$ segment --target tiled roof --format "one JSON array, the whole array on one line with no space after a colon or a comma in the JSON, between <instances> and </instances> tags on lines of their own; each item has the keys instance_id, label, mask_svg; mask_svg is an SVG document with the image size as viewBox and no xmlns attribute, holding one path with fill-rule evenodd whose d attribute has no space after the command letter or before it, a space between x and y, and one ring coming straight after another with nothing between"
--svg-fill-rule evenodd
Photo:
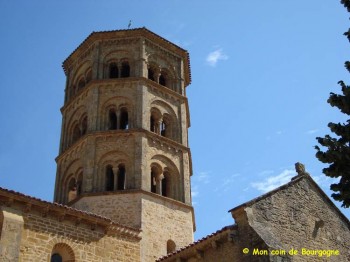
<instances>
[{"instance_id":1,"label":"tiled roof","mask_svg":"<svg viewBox=\"0 0 350 262\"><path fill-rule=\"evenodd\" d=\"M234 225L229 225L231 226L226 226L219 230L196 241L188 245L177 250L172 253L167 254L167 255L162 257L155 261L158 262L163 261L176 255L190 249L203 243L211 240L215 237L227 231L230 231L236 228L238 226Z\"/></svg>"},{"instance_id":2,"label":"tiled roof","mask_svg":"<svg viewBox=\"0 0 350 262\"><path fill-rule=\"evenodd\" d=\"M20 202L37 206L44 208L48 208L53 211L60 211L63 213L78 217L79 216L83 216L85 220L93 221L99 224L107 225L116 229L121 232L128 233L134 236L138 236L141 230L134 228L130 227L117 223L106 217L101 216L96 214L80 210L64 205L58 203L46 201L41 199L37 198L18 192L0 187L0 197L3 197Z\"/></svg>"}]
</instances>

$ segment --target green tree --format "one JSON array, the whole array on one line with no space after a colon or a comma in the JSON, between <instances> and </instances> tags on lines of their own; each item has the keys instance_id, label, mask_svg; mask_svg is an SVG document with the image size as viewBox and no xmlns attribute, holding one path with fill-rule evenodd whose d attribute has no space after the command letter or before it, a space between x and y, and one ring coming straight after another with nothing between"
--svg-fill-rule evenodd
<instances>
[{"instance_id":1,"label":"green tree","mask_svg":"<svg viewBox=\"0 0 350 262\"><path fill-rule=\"evenodd\" d=\"M323 146L326 150L322 152L319 146L315 146L317 151L316 156L321 162L330 164L328 167L323 169L323 173L327 176L334 178L340 178L338 183L331 184L330 189L335 192L331 196L336 200L342 202L342 207L350 208L350 119L343 123L329 123L328 126L332 132L337 136L332 138L329 134L324 137L318 137L316 138L319 144ZM337 107L340 111L350 117L350 86L347 86L343 81L339 81L341 88L342 94L338 94L330 93L330 98L326 101L333 107ZM350 13L350 0L341 0L341 2L347 9ZM345 65L346 69L350 72L350 62L346 60ZM345 34L350 42L350 28Z\"/></svg>"}]
</instances>

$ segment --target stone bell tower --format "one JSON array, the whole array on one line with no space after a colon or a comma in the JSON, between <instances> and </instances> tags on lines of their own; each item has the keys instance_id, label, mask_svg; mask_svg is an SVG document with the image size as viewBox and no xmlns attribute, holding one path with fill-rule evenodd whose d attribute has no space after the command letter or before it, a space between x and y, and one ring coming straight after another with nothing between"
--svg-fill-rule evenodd
<instances>
[{"instance_id":1,"label":"stone bell tower","mask_svg":"<svg viewBox=\"0 0 350 262\"><path fill-rule=\"evenodd\" d=\"M142 229L141 252L141 261L151 261L193 241L194 215L191 199L190 177L192 173L191 156L188 146L189 109L185 89L190 83L190 69L188 52L145 28L138 29L92 32L63 63L63 68L67 78L66 83L64 104L62 108L62 127L59 156L57 158L57 171L54 201L109 218L122 225Z\"/></svg>"}]
</instances>

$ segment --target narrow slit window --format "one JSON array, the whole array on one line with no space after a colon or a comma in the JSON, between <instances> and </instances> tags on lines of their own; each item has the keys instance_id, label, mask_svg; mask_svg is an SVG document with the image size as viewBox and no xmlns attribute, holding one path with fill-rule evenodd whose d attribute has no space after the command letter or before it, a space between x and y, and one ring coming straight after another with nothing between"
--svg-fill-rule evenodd
<instances>
[{"instance_id":1,"label":"narrow slit window","mask_svg":"<svg viewBox=\"0 0 350 262\"><path fill-rule=\"evenodd\" d=\"M121 76L122 78L129 77L130 75L130 67L128 62L123 62L122 65Z\"/></svg>"},{"instance_id":2,"label":"narrow slit window","mask_svg":"<svg viewBox=\"0 0 350 262\"><path fill-rule=\"evenodd\" d=\"M111 63L109 67L109 78L118 78L118 67L116 63Z\"/></svg>"},{"instance_id":3,"label":"narrow slit window","mask_svg":"<svg viewBox=\"0 0 350 262\"><path fill-rule=\"evenodd\" d=\"M120 129L123 129L124 130L129 128L128 117L128 113L126 109L124 107L121 111L120 120Z\"/></svg>"},{"instance_id":4,"label":"narrow slit window","mask_svg":"<svg viewBox=\"0 0 350 262\"><path fill-rule=\"evenodd\" d=\"M87 125L88 121L87 117L84 117L83 121L82 122L82 129L81 134L82 136L86 134L87 130Z\"/></svg>"},{"instance_id":5,"label":"narrow slit window","mask_svg":"<svg viewBox=\"0 0 350 262\"><path fill-rule=\"evenodd\" d=\"M81 134L80 129L78 125L77 124L74 128L73 132L72 143L74 143L80 138Z\"/></svg>"},{"instance_id":6,"label":"narrow slit window","mask_svg":"<svg viewBox=\"0 0 350 262\"><path fill-rule=\"evenodd\" d=\"M113 191L114 189L114 175L113 171L112 166L107 166L106 171L106 191Z\"/></svg>"},{"instance_id":7,"label":"narrow slit window","mask_svg":"<svg viewBox=\"0 0 350 262\"><path fill-rule=\"evenodd\" d=\"M155 132L155 120L153 116L151 116L150 119L150 130L151 132Z\"/></svg>"},{"instance_id":8,"label":"narrow slit window","mask_svg":"<svg viewBox=\"0 0 350 262\"><path fill-rule=\"evenodd\" d=\"M125 167L124 165L120 165L119 167L118 174L118 179L117 190L124 190L125 188L125 180L126 172Z\"/></svg>"},{"instance_id":9,"label":"narrow slit window","mask_svg":"<svg viewBox=\"0 0 350 262\"><path fill-rule=\"evenodd\" d=\"M85 82L83 78L81 78L78 84L78 88L79 90L85 87Z\"/></svg>"},{"instance_id":10,"label":"narrow slit window","mask_svg":"<svg viewBox=\"0 0 350 262\"><path fill-rule=\"evenodd\" d=\"M151 173L151 191L152 193L156 193L156 187L157 185L155 172L152 170Z\"/></svg>"},{"instance_id":11,"label":"narrow slit window","mask_svg":"<svg viewBox=\"0 0 350 262\"><path fill-rule=\"evenodd\" d=\"M155 81L154 72L150 67L148 70L148 79L153 80L151 81Z\"/></svg>"},{"instance_id":12,"label":"narrow slit window","mask_svg":"<svg viewBox=\"0 0 350 262\"><path fill-rule=\"evenodd\" d=\"M111 130L116 130L117 128L117 117L116 113L114 109L110 109L112 110L109 110L109 124L108 129Z\"/></svg>"},{"instance_id":13,"label":"narrow slit window","mask_svg":"<svg viewBox=\"0 0 350 262\"><path fill-rule=\"evenodd\" d=\"M168 185L168 178L166 177L165 176L162 180L162 196L168 197L168 187L167 189Z\"/></svg>"},{"instance_id":14,"label":"narrow slit window","mask_svg":"<svg viewBox=\"0 0 350 262\"><path fill-rule=\"evenodd\" d=\"M166 79L164 75L162 73L159 78L159 84L165 86L166 86Z\"/></svg>"}]
</instances>

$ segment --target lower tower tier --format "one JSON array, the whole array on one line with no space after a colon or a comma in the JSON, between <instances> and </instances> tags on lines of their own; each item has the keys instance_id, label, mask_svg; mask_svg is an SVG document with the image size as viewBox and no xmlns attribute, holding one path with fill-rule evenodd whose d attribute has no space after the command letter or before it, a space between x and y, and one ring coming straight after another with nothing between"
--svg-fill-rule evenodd
<instances>
[{"instance_id":1,"label":"lower tower tier","mask_svg":"<svg viewBox=\"0 0 350 262\"><path fill-rule=\"evenodd\" d=\"M77 209L98 214L109 218L116 222L124 225L142 230L141 238L141 245L140 249L141 253L142 261L149 262L154 261L158 258L163 256L193 242L193 232L195 228L194 219L194 211L192 207L183 203L153 193L140 190L128 190L121 192L107 193L103 195L90 194L75 200L71 206Z\"/></svg>"}]
</instances>

